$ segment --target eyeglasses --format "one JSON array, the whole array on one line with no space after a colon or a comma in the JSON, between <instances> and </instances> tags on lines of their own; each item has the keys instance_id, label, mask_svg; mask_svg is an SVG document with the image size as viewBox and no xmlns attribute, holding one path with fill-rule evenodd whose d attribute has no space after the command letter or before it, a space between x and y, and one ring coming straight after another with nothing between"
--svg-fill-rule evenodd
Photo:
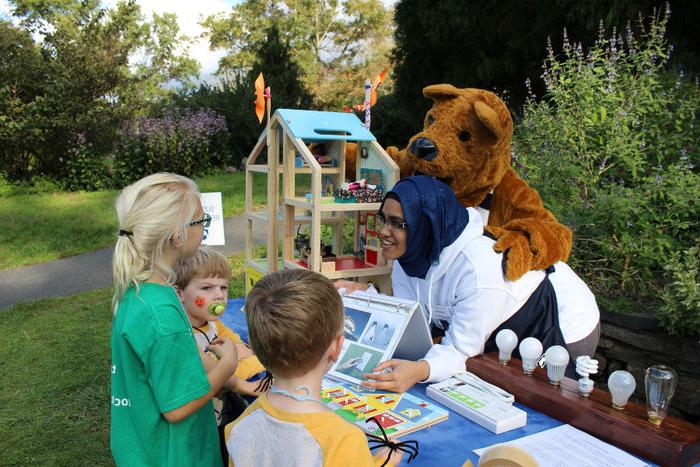
<instances>
[{"instance_id":1,"label":"eyeglasses","mask_svg":"<svg viewBox=\"0 0 700 467\"><path fill-rule=\"evenodd\" d=\"M407 223L404 219L391 216L387 219L384 214L384 213L380 211L377 214L376 222L377 226L376 225L377 231L381 229L386 225L391 229L398 230L407 228Z\"/></svg>"},{"instance_id":2,"label":"eyeglasses","mask_svg":"<svg viewBox=\"0 0 700 467\"><path fill-rule=\"evenodd\" d=\"M187 225L191 226L195 225L202 224L204 228L208 228L211 224L212 218L208 213L204 213L202 218L191 222Z\"/></svg>"}]
</instances>

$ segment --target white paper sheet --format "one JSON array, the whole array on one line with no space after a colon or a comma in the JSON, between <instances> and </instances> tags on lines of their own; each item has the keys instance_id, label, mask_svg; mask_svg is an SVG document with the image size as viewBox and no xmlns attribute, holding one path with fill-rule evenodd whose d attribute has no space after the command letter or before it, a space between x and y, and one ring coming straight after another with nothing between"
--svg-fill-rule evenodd
<instances>
[{"instance_id":1,"label":"white paper sheet","mask_svg":"<svg viewBox=\"0 0 700 467\"><path fill-rule=\"evenodd\" d=\"M633 467L650 465L619 449L569 425L564 425L547 430L502 444L517 446L525 450L535 458L541 467L564 467L568 466L587 467ZM477 455L481 456L483 452L493 446L473 450Z\"/></svg>"},{"instance_id":2,"label":"white paper sheet","mask_svg":"<svg viewBox=\"0 0 700 467\"><path fill-rule=\"evenodd\" d=\"M202 244L207 245L224 245L225 243L224 227L221 192L213 192L209 193L201 193L200 197L203 209L204 212L209 214L212 218L211 225L207 228L205 228L203 233L204 237Z\"/></svg>"}]
</instances>

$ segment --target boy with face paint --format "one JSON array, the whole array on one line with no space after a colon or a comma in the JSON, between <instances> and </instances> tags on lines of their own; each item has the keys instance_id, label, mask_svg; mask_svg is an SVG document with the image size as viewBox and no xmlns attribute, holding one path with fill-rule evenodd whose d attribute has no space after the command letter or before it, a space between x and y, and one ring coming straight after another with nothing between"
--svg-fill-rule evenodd
<instances>
[{"instance_id":1,"label":"boy with face paint","mask_svg":"<svg viewBox=\"0 0 700 467\"><path fill-rule=\"evenodd\" d=\"M234 374L224 386L235 393L256 397L263 386L259 381L248 382L247 379L266 370L248 345L244 343L239 335L223 324L220 320L225 310L228 297L228 283L231 273L227 259L222 254L206 247L200 247L193 256L179 261L175 268L175 289L192 326L193 335L202 354L202 359L207 372L215 361L211 356L202 352L218 337L223 337L234 343L238 354L238 366ZM232 410L225 407L221 399L214 398L214 405L220 432L223 437L222 411ZM238 397L241 406L240 413L245 407L245 402ZM227 455L224 443L222 453Z\"/></svg>"}]
</instances>

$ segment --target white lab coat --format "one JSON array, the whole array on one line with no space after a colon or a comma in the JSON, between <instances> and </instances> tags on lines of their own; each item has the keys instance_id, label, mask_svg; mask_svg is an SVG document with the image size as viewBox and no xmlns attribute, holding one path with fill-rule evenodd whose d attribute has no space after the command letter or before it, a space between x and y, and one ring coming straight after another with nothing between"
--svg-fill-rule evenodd
<instances>
[{"instance_id":1,"label":"white lab coat","mask_svg":"<svg viewBox=\"0 0 700 467\"><path fill-rule=\"evenodd\" d=\"M493 251L494 241L483 235L483 225L481 215L473 208L468 208L469 221L464 231L453 243L442 250L438 263L431 266L424 279L407 276L398 261L394 261L392 275L393 294L397 297L411 299L421 302L428 321L436 322L447 320L450 324L442 342L431 347L424 358L430 364L430 374L427 382L441 381L460 371L464 371L466 359L482 353L487 339L496 328L519 310L545 277L545 271L530 271L516 281L506 281L501 267L502 255ZM558 262L549 277L557 296L560 328L566 343L576 342L588 336L594 329L599 321L599 312L594 296L584 282L564 263Z\"/></svg>"}]
</instances>

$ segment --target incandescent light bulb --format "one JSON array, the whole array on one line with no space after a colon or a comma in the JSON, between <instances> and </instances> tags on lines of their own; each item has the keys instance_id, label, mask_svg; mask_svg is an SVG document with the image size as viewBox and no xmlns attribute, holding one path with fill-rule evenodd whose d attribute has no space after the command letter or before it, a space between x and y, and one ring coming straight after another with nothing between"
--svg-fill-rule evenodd
<instances>
[{"instance_id":1,"label":"incandescent light bulb","mask_svg":"<svg viewBox=\"0 0 700 467\"><path fill-rule=\"evenodd\" d=\"M619 410L623 410L629 398L636 388L636 383L634 377L629 372L622 370L617 370L611 374L608 380L608 386L612 396L612 404L615 409Z\"/></svg>"}]
</instances>

